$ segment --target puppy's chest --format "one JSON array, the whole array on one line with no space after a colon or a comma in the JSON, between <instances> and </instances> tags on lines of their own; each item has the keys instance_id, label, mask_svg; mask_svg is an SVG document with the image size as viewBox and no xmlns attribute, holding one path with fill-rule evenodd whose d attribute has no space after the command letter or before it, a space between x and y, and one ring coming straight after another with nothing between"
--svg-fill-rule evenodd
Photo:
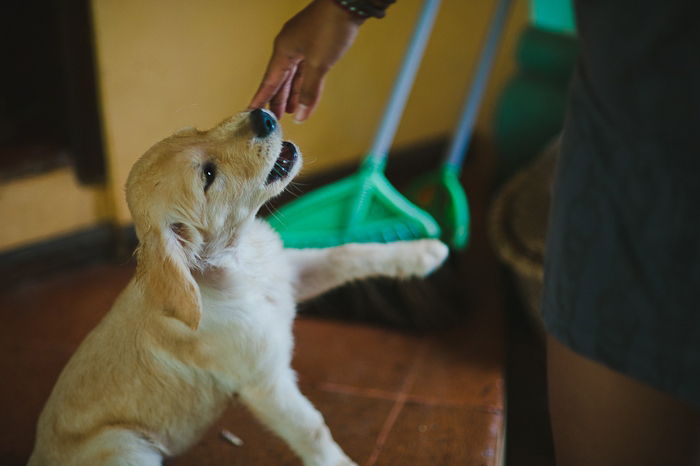
<instances>
[{"instance_id":1,"label":"puppy's chest","mask_svg":"<svg viewBox=\"0 0 700 466\"><path fill-rule=\"evenodd\" d=\"M278 320L293 319L295 311L295 306L292 287L285 264L278 264L274 267L270 264L263 263L229 272L223 287L219 289L202 288L203 308L204 312L215 321L225 320L235 324L238 319L253 324L258 320L265 321L271 318Z\"/></svg>"},{"instance_id":2,"label":"puppy's chest","mask_svg":"<svg viewBox=\"0 0 700 466\"><path fill-rule=\"evenodd\" d=\"M212 324L231 325L235 327L245 327L254 334L257 327L279 326L283 327L290 326L295 314L295 307L292 283L292 271L284 253L279 237L271 229L267 223L257 221L253 226L251 233L242 243L234 260L221 276L222 280L216 290L211 289L202 289L202 294L204 311L210 314Z\"/></svg>"},{"instance_id":3,"label":"puppy's chest","mask_svg":"<svg viewBox=\"0 0 700 466\"><path fill-rule=\"evenodd\" d=\"M227 354L214 366L221 366L222 372L232 376L231 386L235 388L237 384L271 364L275 367L280 360L285 361L290 358L292 345L292 327L295 311L291 285L278 271L252 268L242 273L238 273L230 278L229 288L224 292L208 289L202 289L202 320L198 331L202 349L205 353L214 355Z\"/></svg>"},{"instance_id":4,"label":"puppy's chest","mask_svg":"<svg viewBox=\"0 0 700 466\"><path fill-rule=\"evenodd\" d=\"M293 292L291 281L293 273L279 241L276 237L274 241L252 245L250 249L252 255L243 262L243 266L239 268L237 274L233 277L236 282L240 294L246 294L253 290L257 296L274 307L294 307Z\"/></svg>"},{"instance_id":5,"label":"puppy's chest","mask_svg":"<svg viewBox=\"0 0 700 466\"><path fill-rule=\"evenodd\" d=\"M290 280L291 272L287 263L280 257L277 261L273 258L263 256L263 260L239 272L234 278L236 284L235 287L239 296L253 297L271 305L276 308L294 306L292 285Z\"/></svg>"}]
</instances>

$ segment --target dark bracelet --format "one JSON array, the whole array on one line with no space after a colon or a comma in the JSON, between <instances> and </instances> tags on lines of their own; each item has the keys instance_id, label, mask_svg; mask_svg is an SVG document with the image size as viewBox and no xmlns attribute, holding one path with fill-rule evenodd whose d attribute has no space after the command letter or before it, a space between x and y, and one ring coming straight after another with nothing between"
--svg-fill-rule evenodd
<instances>
[{"instance_id":1,"label":"dark bracelet","mask_svg":"<svg viewBox=\"0 0 700 466\"><path fill-rule=\"evenodd\" d=\"M356 17L361 19L365 19L369 17L382 18L385 16L387 8L397 0L333 0L339 7Z\"/></svg>"}]
</instances>

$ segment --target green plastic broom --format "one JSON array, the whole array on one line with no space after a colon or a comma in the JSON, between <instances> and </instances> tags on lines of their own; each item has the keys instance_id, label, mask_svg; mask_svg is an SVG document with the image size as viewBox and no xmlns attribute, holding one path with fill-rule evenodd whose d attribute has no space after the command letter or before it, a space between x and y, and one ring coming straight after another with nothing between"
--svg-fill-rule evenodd
<instances>
[{"instance_id":1,"label":"green plastic broom","mask_svg":"<svg viewBox=\"0 0 700 466\"><path fill-rule=\"evenodd\" d=\"M309 193L279 209L268 221L279 232L286 247L296 248L319 247L328 247L351 242L382 242L426 238L436 238L440 236L440 228L432 216L414 205L404 197L389 183L384 174L387 156L402 114L438 11L440 0L425 0L394 87L375 138L357 173L352 176Z\"/></svg>"},{"instance_id":2,"label":"green plastic broom","mask_svg":"<svg viewBox=\"0 0 700 466\"><path fill-rule=\"evenodd\" d=\"M426 210L436 219L442 230L442 239L453 248L457 250L463 249L468 242L470 218L467 198L459 179L460 174L488 78L511 0L500 0L494 13L468 94L465 101L459 121L454 131L452 140L440 169L421 178L408 188L407 197L420 207Z\"/></svg>"}]
</instances>

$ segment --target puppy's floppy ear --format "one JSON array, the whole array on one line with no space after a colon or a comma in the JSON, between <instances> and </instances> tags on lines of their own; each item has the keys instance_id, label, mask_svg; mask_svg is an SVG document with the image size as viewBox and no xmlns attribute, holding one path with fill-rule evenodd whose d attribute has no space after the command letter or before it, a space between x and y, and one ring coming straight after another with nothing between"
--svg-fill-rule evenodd
<instances>
[{"instance_id":1,"label":"puppy's floppy ear","mask_svg":"<svg viewBox=\"0 0 700 466\"><path fill-rule=\"evenodd\" d=\"M139 268L146 286L145 293L152 301L154 305L161 308L166 315L181 321L194 331L198 328L201 317L201 298L199 289L189 269L182 243L170 228L150 228L139 237L141 242L138 253Z\"/></svg>"}]
</instances>

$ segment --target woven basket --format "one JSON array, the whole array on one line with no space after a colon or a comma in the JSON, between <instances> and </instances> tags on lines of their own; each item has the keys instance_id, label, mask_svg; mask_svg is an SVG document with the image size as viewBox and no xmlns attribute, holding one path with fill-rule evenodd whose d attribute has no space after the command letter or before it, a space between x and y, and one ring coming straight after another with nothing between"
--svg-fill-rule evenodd
<instances>
[{"instance_id":1,"label":"woven basket","mask_svg":"<svg viewBox=\"0 0 700 466\"><path fill-rule=\"evenodd\" d=\"M533 322L538 329L543 330L540 317L539 306L543 280L543 263L548 215L549 211L552 181L559 145L558 137L532 163L512 177L499 192L490 209L488 224L488 232L491 242L499 257L508 267L513 274L519 294Z\"/></svg>"}]
</instances>

